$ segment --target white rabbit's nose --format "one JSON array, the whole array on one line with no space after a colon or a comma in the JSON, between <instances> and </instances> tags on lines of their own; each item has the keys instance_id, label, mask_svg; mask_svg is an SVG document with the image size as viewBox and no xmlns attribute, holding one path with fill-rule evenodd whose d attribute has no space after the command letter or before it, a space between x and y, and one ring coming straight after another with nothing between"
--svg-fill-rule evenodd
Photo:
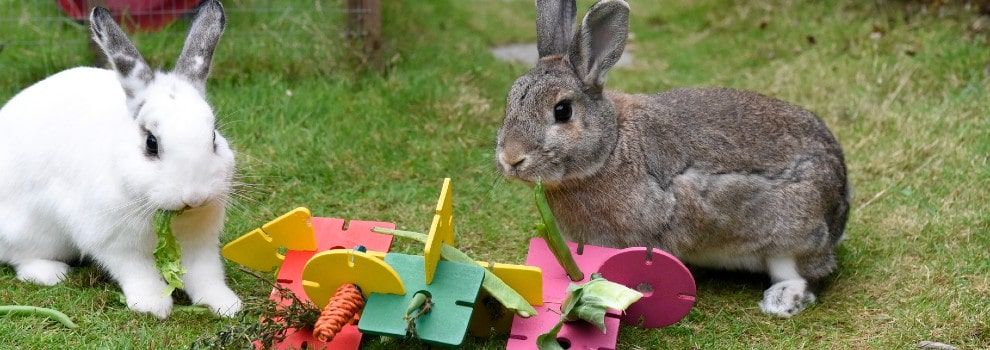
<instances>
[{"instance_id":1,"label":"white rabbit's nose","mask_svg":"<svg viewBox=\"0 0 990 350\"><path fill-rule=\"evenodd\" d=\"M202 206L207 200L207 195L200 193L195 193L191 194L184 195L183 202L188 208L196 208Z\"/></svg>"}]
</instances>

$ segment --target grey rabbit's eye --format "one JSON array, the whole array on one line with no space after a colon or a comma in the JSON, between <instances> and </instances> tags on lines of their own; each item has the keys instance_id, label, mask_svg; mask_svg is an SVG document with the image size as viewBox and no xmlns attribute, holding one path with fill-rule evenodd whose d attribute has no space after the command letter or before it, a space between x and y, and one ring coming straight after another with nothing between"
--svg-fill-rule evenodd
<instances>
[{"instance_id":1,"label":"grey rabbit's eye","mask_svg":"<svg viewBox=\"0 0 990 350\"><path fill-rule=\"evenodd\" d=\"M152 158L157 158L159 155L159 146L157 138L149 132L146 139L146 155Z\"/></svg>"},{"instance_id":2,"label":"grey rabbit's eye","mask_svg":"<svg viewBox=\"0 0 990 350\"><path fill-rule=\"evenodd\" d=\"M571 117L572 113L571 102L570 100L562 100L564 101L558 102L554 108L554 115L555 121L561 123L565 123L569 121Z\"/></svg>"}]
</instances>

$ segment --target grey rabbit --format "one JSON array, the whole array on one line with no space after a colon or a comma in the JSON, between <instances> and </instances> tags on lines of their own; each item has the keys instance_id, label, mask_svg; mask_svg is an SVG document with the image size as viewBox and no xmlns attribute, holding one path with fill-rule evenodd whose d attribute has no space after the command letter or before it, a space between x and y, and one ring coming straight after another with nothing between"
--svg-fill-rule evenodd
<instances>
[{"instance_id":1,"label":"grey rabbit","mask_svg":"<svg viewBox=\"0 0 990 350\"><path fill-rule=\"evenodd\" d=\"M849 209L849 189L843 151L825 124L813 113L794 105L752 92L721 88L682 88L651 95L604 91L606 74L623 54L628 32L629 6L623 0L602 0L593 5L575 31L576 4L574 0L536 0L539 60L533 68L515 81L507 98L506 115L498 132L496 149L497 167L507 177L534 183L539 178L545 185L549 202L565 235L572 240L613 247L644 246L663 248L691 265L768 273L773 283L758 304L764 313L784 317L794 316L816 300L809 283L823 279L836 269L835 248L842 238Z\"/></svg>"}]
</instances>

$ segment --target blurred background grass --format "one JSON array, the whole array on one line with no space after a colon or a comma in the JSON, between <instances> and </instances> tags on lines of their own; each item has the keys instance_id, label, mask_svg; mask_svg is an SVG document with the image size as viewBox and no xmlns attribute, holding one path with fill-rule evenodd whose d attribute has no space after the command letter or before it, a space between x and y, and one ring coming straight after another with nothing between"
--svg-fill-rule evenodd
<instances>
[{"instance_id":1,"label":"blurred background grass","mask_svg":"<svg viewBox=\"0 0 990 350\"><path fill-rule=\"evenodd\" d=\"M802 105L821 115L845 147L855 198L838 270L814 307L788 321L763 316L755 305L770 281L759 275L695 270L699 291L697 307L680 323L657 331L623 327L618 349L692 348L906 348L924 339L948 342L966 349L990 348L990 216L988 212L990 95L990 21L979 5L960 2L869 1L632 1L630 50L636 56L633 65L610 73L609 88L647 93L680 86L720 85L757 91ZM493 46L535 40L532 0L454 0L383 2L386 72L380 75L354 68L343 40L339 1L227 0L228 29L216 53L209 94L224 132L236 150L243 179L253 184L231 211L223 241L229 240L297 206L307 206L318 216L391 221L406 229L426 231L442 178L453 176L458 247L480 259L522 263L536 217L527 187L500 179L495 171L492 152L509 85L529 67L495 61L487 51ZM238 322L179 311L165 322L131 313L116 299L117 287L97 269L87 266L75 269L66 283L48 289L17 282L10 267L0 267L0 303L55 307L72 316L82 328L66 331L37 318L0 318L0 348L180 348L231 323L255 321L250 313ZM0 1L0 102L51 73L92 62L84 26L62 18L53 1ZM179 54L187 23L180 21L160 32L136 34L133 39L150 64L168 69ZM248 299L266 298L270 288L234 268L227 269L234 289ZM417 343L371 338L369 348L417 347ZM504 348L504 338L469 340L468 348ZM421 246L399 240L397 250L416 253ZM593 1L580 1L579 17Z\"/></svg>"}]
</instances>

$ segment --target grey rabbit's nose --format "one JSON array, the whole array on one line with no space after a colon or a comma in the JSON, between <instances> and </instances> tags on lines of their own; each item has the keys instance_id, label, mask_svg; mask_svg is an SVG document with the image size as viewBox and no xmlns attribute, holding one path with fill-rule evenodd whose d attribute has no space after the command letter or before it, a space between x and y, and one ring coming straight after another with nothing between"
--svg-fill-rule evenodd
<instances>
[{"instance_id":1,"label":"grey rabbit's nose","mask_svg":"<svg viewBox=\"0 0 990 350\"><path fill-rule=\"evenodd\" d=\"M499 154L500 161L507 167L517 171L523 164L525 164L528 158L525 154L519 154L509 155L506 151Z\"/></svg>"},{"instance_id":2,"label":"grey rabbit's nose","mask_svg":"<svg viewBox=\"0 0 990 350\"><path fill-rule=\"evenodd\" d=\"M511 165L513 168L517 168L521 166L527 159L525 156L523 156L516 161L512 163L511 164Z\"/></svg>"}]
</instances>

